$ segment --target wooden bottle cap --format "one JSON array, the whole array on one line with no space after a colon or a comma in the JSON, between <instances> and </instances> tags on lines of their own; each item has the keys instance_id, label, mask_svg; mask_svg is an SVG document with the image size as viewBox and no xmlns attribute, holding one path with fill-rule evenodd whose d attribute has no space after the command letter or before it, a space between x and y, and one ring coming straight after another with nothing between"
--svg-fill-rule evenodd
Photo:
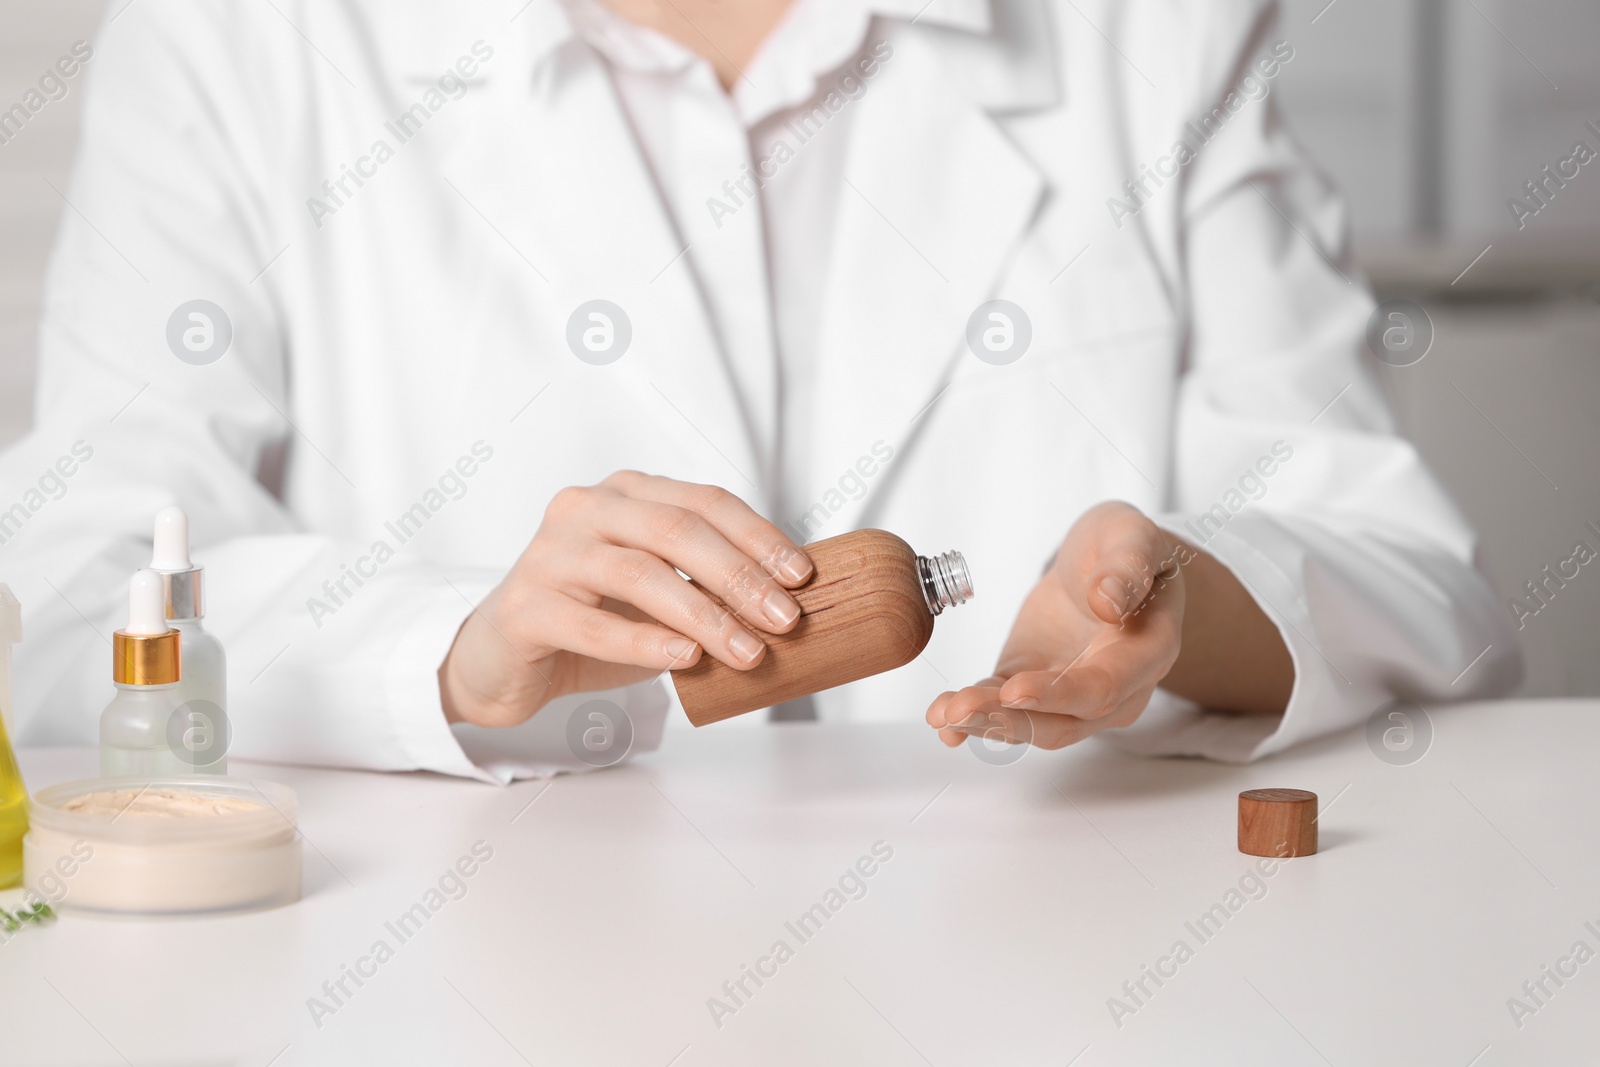
<instances>
[{"instance_id":1,"label":"wooden bottle cap","mask_svg":"<svg viewBox=\"0 0 1600 1067\"><path fill-rule=\"evenodd\" d=\"M1268 857L1295 857L1315 854L1318 848L1317 825L1317 795L1302 789L1266 788L1242 791L1239 795L1238 820L1238 849L1245 854Z\"/></svg>"}]
</instances>

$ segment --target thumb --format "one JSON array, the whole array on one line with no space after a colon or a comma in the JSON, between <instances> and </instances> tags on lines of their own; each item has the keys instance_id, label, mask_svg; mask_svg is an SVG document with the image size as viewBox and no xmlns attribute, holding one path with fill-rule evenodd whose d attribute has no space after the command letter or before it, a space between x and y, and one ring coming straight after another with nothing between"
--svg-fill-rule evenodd
<instances>
[{"instance_id":1,"label":"thumb","mask_svg":"<svg viewBox=\"0 0 1600 1067\"><path fill-rule=\"evenodd\" d=\"M1116 516L1102 531L1089 572L1085 592L1090 611L1104 622L1118 624L1139 610L1158 586L1176 576L1177 564L1174 547L1162 530L1147 518L1130 508L1127 514Z\"/></svg>"}]
</instances>

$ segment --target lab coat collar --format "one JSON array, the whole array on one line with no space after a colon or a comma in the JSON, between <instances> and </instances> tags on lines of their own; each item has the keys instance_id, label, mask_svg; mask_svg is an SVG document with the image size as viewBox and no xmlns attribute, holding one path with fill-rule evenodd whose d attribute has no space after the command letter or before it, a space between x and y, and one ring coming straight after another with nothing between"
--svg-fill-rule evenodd
<instances>
[{"instance_id":1,"label":"lab coat collar","mask_svg":"<svg viewBox=\"0 0 1600 1067\"><path fill-rule=\"evenodd\" d=\"M520 28L524 62L530 70L536 71L554 54L579 36L572 12L561 0L530 0L511 18L512 25Z\"/></svg>"},{"instance_id":2,"label":"lab coat collar","mask_svg":"<svg viewBox=\"0 0 1600 1067\"><path fill-rule=\"evenodd\" d=\"M991 0L863 0L865 6L875 13L891 18L896 18L923 25L942 25L974 33L987 33L992 25Z\"/></svg>"},{"instance_id":3,"label":"lab coat collar","mask_svg":"<svg viewBox=\"0 0 1600 1067\"><path fill-rule=\"evenodd\" d=\"M981 107L993 113L1014 113L1057 106L1063 98L1059 58L1054 51L1056 35L1051 24L1061 13L1052 0L934 0L927 13L910 19L914 25L928 27L953 75ZM897 9L912 5L920 0L871 0L879 9ZM929 18L939 8L941 17Z\"/></svg>"}]
</instances>

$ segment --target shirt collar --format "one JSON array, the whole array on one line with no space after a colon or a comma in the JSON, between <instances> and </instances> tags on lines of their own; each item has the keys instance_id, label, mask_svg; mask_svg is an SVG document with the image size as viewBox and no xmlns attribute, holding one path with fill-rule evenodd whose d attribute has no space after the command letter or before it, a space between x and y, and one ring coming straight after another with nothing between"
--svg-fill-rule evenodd
<instances>
[{"instance_id":1,"label":"shirt collar","mask_svg":"<svg viewBox=\"0 0 1600 1067\"><path fill-rule=\"evenodd\" d=\"M853 16L862 26L874 17L933 30L950 64L982 105L995 112L1024 111L1060 102L1064 95L1049 23L1058 14L1049 0L794 0L848 20ZM581 34L569 5L583 0L530 0L513 21L521 27L526 69L533 72ZM819 64L737 104L748 124L793 100L808 75L812 86L825 71ZM652 34L633 34L631 24L624 23L618 37L654 38L640 57L649 69L668 70L685 68L697 58L674 42ZM601 13L621 22L617 14L604 8Z\"/></svg>"},{"instance_id":2,"label":"shirt collar","mask_svg":"<svg viewBox=\"0 0 1600 1067\"><path fill-rule=\"evenodd\" d=\"M869 14L920 25L940 25L976 34L987 34L992 28L991 0L850 0ZM530 66L537 66L581 34L576 20L586 0L531 0L512 20L521 25L527 60ZM619 16L605 9L600 16L621 20ZM598 6L602 0L592 0Z\"/></svg>"},{"instance_id":3,"label":"shirt collar","mask_svg":"<svg viewBox=\"0 0 1600 1067\"><path fill-rule=\"evenodd\" d=\"M586 41L613 63L631 70L665 73L681 71L696 62L695 54L677 42L651 30L634 24L615 11L603 0L559 0L567 16L572 33Z\"/></svg>"}]
</instances>

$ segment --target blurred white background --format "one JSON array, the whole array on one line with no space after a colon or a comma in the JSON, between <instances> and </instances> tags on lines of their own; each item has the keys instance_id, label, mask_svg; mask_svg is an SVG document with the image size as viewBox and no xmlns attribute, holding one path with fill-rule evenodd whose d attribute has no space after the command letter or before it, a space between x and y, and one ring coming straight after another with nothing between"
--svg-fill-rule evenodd
<instances>
[{"instance_id":1,"label":"blurred white background","mask_svg":"<svg viewBox=\"0 0 1600 1067\"><path fill-rule=\"evenodd\" d=\"M1292 127L1350 199L1358 253L1380 299L1409 298L1429 311L1437 336L1427 357L1411 367L1384 369L1402 424L1443 477L1482 533L1486 566L1503 599L1571 552L1586 523L1600 519L1600 207L1600 161L1584 168L1519 230L1506 201L1583 139L1600 146L1584 122L1600 123L1600 2L1587 0L1286 0L1278 36L1292 43L1296 55L1274 84ZM29 428L40 283L62 202L74 151L81 81L0 148L0 446ZM1524 693L1600 695L1600 579L1586 569L1522 630L1529 670ZM107 6L104 0L0 0L0 102L13 103L73 41L91 38Z\"/></svg>"}]
</instances>

